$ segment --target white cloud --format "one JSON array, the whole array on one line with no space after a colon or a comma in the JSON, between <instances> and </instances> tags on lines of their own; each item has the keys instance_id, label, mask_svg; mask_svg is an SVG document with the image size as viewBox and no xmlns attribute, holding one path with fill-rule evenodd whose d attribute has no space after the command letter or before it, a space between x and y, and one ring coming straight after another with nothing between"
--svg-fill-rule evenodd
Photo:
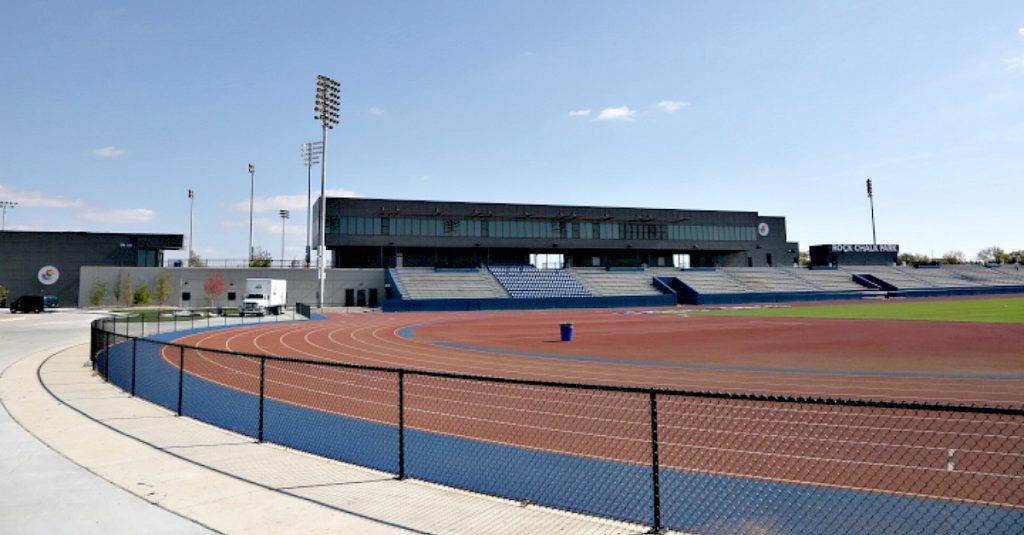
<instances>
[{"instance_id":1,"label":"white cloud","mask_svg":"<svg viewBox=\"0 0 1024 535\"><path fill-rule=\"evenodd\" d=\"M152 221L156 215L156 211L145 208L123 209L112 209L90 208L79 213L78 217L87 221L103 223L142 223Z\"/></svg>"},{"instance_id":2,"label":"white cloud","mask_svg":"<svg viewBox=\"0 0 1024 535\"><path fill-rule=\"evenodd\" d=\"M577 110L570 111L568 115L571 117L585 117L591 114L591 109L581 109Z\"/></svg>"},{"instance_id":3,"label":"white cloud","mask_svg":"<svg viewBox=\"0 0 1024 535\"><path fill-rule=\"evenodd\" d=\"M425 182L430 180L430 175L421 175L419 178L420 181Z\"/></svg>"},{"instance_id":4,"label":"white cloud","mask_svg":"<svg viewBox=\"0 0 1024 535\"><path fill-rule=\"evenodd\" d=\"M665 100L657 103L657 107L668 113L672 113L690 105L690 102L682 101L673 101Z\"/></svg>"},{"instance_id":5,"label":"white cloud","mask_svg":"<svg viewBox=\"0 0 1024 535\"><path fill-rule=\"evenodd\" d=\"M255 198L253 201L253 209L254 213L272 212L276 213L281 209L305 211L307 206L307 193L303 193L294 195L283 195L268 197ZM327 189L325 194L329 197L359 197L360 195L348 190L338 188L336 189ZM233 207L235 211L248 213L249 209L249 198L235 203ZM319 189L314 189L312 201L314 204L319 196Z\"/></svg>"},{"instance_id":6,"label":"white cloud","mask_svg":"<svg viewBox=\"0 0 1024 535\"><path fill-rule=\"evenodd\" d=\"M68 199L57 196L50 196L38 191L20 191L11 189L0 184L0 198L5 200L17 202L19 207L32 208L70 208L81 207L84 205L83 201L75 199Z\"/></svg>"},{"instance_id":7,"label":"white cloud","mask_svg":"<svg viewBox=\"0 0 1024 535\"><path fill-rule=\"evenodd\" d=\"M116 158L127 154L127 150L125 149L114 146L108 146L96 149L91 151L94 156L104 158Z\"/></svg>"},{"instance_id":8,"label":"white cloud","mask_svg":"<svg viewBox=\"0 0 1024 535\"><path fill-rule=\"evenodd\" d=\"M628 122L635 121L637 112L627 106L612 108L606 108L602 110L594 120L609 121L624 121Z\"/></svg>"},{"instance_id":9,"label":"white cloud","mask_svg":"<svg viewBox=\"0 0 1024 535\"><path fill-rule=\"evenodd\" d=\"M374 107L369 108L368 112L370 115L377 116L381 116L384 114L384 110L381 108L377 106L372 106Z\"/></svg>"},{"instance_id":10,"label":"white cloud","mask_svg":"<svg viewBox=\"0 0 1024 535\"><path fill-rule=\"evenodd\" d=\"M1022 37L1024 37L1024 27L1020 27L1019 29L1018 27L1018 35Z\"/></svg>"}]
</instances>

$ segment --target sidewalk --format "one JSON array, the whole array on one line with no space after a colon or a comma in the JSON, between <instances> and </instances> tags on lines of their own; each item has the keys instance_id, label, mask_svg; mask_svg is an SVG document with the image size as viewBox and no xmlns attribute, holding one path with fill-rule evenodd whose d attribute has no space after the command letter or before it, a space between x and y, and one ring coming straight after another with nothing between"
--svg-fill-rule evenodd
<instances>
[{"instance_id":1,"label":"sidewalk","mask_svg":"<svg viewBox=\"0 0 1024 535\"><path fill-rule=\"evenodd\" d=\"M411 480L397 481L391 475L324 459L270 444L257 444L250 438L179 416L153 404L131 397L92 373L88 365L86 344L51 355L41 354L16 362L5 372L0 385L4 404L16 420L49 446L113 484L159 506L215 530L229 533L252 532L352 533L644 533L646 528L529 506Z\"/></svg>"}]
</instances>

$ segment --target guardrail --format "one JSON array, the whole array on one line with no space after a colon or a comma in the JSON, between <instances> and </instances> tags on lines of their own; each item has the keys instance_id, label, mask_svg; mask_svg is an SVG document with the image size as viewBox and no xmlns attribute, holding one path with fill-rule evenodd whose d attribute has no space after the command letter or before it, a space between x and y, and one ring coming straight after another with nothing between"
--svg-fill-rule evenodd
<instances>
[{"instance_id":1,"label":"guardrail","mask_svg":"<svg viewBox=\"0 0 1024 535\"><path fill-rule=\"evenodd\" d=\"M92 324L93 366L104 378L127 391L174 411L253 438L408 477L542 506L649 526L652 533L668 529L707 534L751 532L826 534L871 533L1021 533L1024 529L1024 409L841 399L818 399L577 384L454 374L209 349L173 342L177 335L136 336L125 332L114 319L99 319Z\"/></svg>"}]
</instances>

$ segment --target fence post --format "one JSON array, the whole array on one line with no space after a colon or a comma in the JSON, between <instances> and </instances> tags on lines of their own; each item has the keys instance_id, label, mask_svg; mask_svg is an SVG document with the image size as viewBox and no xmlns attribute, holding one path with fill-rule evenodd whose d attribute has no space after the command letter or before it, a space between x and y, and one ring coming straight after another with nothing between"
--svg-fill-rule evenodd
<instances>
[{"instance_id":1,"label":"fence post","mask_svg":"<svg viewBox=\"0 0 1024 535\"><path fill-rule=\"evenodd\" d=\"M161 334L161 323L162 309L158 308L157 315L157 334Z\"/></svg>"},{"instance_id":2,"label":"fence post","mask_svg":"<svg viewBox=\"0 0 1024 535\"><path fill-rule=\"evenodd\" d=\"M399 370L398 375L398 395L399 420L398 425L399 429L399 468L398 479L401 480L405 478L405 437L404 408L404 371Z\"/></svg>"},{"instance_id":3,"label":"fence post","mask_svg":"<svg viewBox=\"0 0 1024 535\"><path fill-rule=\"evenodd\" d=\"M145 327L146 321L145 316L145 312L144 313L140 314L141 326L141 337L145 337Z\"/></svg>"},{"instance_id":4,"label":"fence post","mask_svg":"<svg viewBox=\"0 0 1024 535\"><path fill-rule=\"evenodd\" d=\"M103 373L105 382L109 382L109 365L111 357L110 356L110 333L105 331L104 334L105 343L104 360L104 371Z\"/></svg>"},{"instance_id":5,"label":"fence post","mask_svg":"<svg viewBox=\"0 0 1024 535\"><path fill-rule=\"evenodd\" d=\"M653 510L653 525L650 533L660 533L662 528L661 521L660 476L659 443L658 434L657 405L656 392L652 389L649 394L652 456Z\"/></svg>"},{"instance_id":6,"label":"fence post","mask_svg":"<svg viewBox=\"0 0 1024 535\"><path fill-rule=\"evenodd\" d=\"M183 379L184 377L184 347L181 345L179 356L179 379L178 392L177 415L182 416Z\"/></svg>"},{"instance_id":7,"label":"fence post","mask_svg":"<svg viewBox=\"0 0 1024 535\"><path fill-rule=\"evenodd\" d=\"M132 339L132 353L131 376L131 396L134 397L136 392L136 367L137 347L137 343L138 339Z\"/></svg>"},{"instance_id":8,"label":"fence post","mask_svg":"<svg viewBox=\"0 0 1024 535\"><path fill-rule=\"evenodd\" d=\"M259 395L259 409L258 432L258 442L263 442L264 438L264 418L265 388L265 371L266 357L261 355L260 360L260 372Z\"/></svg>"}]
</instances>

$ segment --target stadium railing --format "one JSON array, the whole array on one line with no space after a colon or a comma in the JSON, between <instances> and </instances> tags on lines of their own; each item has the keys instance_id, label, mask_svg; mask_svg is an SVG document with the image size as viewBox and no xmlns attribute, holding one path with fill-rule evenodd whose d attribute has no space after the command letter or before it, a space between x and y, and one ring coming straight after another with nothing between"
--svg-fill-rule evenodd
<instances>
[{"instance_id":1,"label":"stadium railing","mask_svg":"<svg viewBox=\"0 0 1024 535\"><path fill-rule=\"evenodd\" d=\"M250 437L394 474L397 479L413 478L535 505L648 526L652 533L670 529L696 533L1024 533L1024 411L1021 407L952 405L849 399L821 399L551 382L424 371L209 349L173 342L184 333L141 335L114 317L93 321L91 332L92 365L105 380L164 408ZM214 380L210 370L228 370Z\"/></svg>"}]
</instances>

